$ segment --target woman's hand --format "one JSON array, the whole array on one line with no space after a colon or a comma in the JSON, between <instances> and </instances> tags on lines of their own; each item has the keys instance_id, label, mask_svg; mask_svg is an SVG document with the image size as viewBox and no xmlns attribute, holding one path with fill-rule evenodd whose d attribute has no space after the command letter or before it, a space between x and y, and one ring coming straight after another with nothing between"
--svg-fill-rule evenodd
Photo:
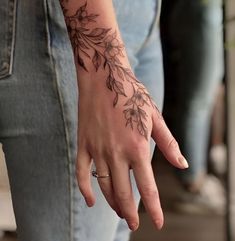
<instances>
[{"instance_id":1,"label":"woman's hand","mask_svg":"<svg viewBox=\"0 0 235 241\"><path fill-rule=\"evenodd\" d=\"M91 165L94 160L98 176L110 176L105 178L96 178L107 201L120 217L125 218L130 228L135 231L140 223L131 187L130 176L130 169L133 169L136 182L144 204L156 227L160 229L163 224L163 216L156 184L151 166L150 147L150 141L151 135L165 156L173 165L179 168L187 168L187 163L180 151L177 143L166 126L164 121L144 86L135 77L131 70L125 50L117 25L111 1L103 0L90 0L89 4L83 0L61 0L61 3L73 49L77 70L79 93L79 111L77 170L78 185L89 207L95 204L95 198L91 186Z\"/></svg>"},{"instance_id":2,"label":"woman's hand","mask_svg":"<svg viewBox=\"0 0 235 241\"><path fill-rule=\"evenodd\" d=\"M117 213L121 217L125 218L131 230L136 230L139 224L139 220L136 206L131 188L130 176L130 169L133 169L135 178L141 197L148 212L157 228L161 228L163 224L163 216L158 193L151 165L150 148L150 137L151 135L167 159L175 166L179 168L186 168L187 164L180 151L177 143L168 129L161 115L151 101L144 86L137 82L137 90L125 88L127 97L121 98L118 102L115 108L113 108L112 95L114 94L107 89L107 93L100 94L103 90L103 74L95 73L94 77L86 75L85 79L89 83L95 84L96 88L87 87L89 90L89 95L83 94L88 92L82 91L79 100L78 152L77 165L77 176L79 187L89 207L95 204L95 198L91 186L91 168L92 160L94 161L98 175L110 175L110 177L104 178L97 178L101 189L108 203ZM142 124L146 127L144 129L140 128Z\"/></svg>"}]
</instances>

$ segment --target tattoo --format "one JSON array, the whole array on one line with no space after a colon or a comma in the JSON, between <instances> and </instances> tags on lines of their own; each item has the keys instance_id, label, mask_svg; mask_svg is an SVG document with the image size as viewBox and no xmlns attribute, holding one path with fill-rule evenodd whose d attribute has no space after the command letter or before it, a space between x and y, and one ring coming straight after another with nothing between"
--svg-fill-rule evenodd
<instances>
[{"instance_id":1,"label":"tattoo","mask_svg":"<svg viewBox=\"0 0 235 241\"><path fill-rule=\"evenodd\" d=\"M142 84L135 77L132 71L124 66L120 60L124 55L123 53L124 45L120 43L117 37L117 33L110 28L90 28L90 23L96 22L96 19L100 16L97 14L87 12L87 2L83 5L79 7L74 15L67 15L68 10L64 6L63 2L67 2L69 0L61 0L62 9L64 14L67 27L76 60L79 65L83 70L88 72L88 69L85 64L88 60L93 65L96 72L101 69L107 73L106 82L107 88L114 93L113 106L115 107L119 101L120 95L128 99L124 104L125 108L123 112L126 122L126 126L130 126L132 130L136 127L140 135L144 136L147 141L148 137L148 130L145 123L147 120L147 114L143 108L145 105L156 108L150 96ZM125 92L123 82L127 82L132 86L133 92L132 96L128 97Z\"/></svg>"}]
</instances>

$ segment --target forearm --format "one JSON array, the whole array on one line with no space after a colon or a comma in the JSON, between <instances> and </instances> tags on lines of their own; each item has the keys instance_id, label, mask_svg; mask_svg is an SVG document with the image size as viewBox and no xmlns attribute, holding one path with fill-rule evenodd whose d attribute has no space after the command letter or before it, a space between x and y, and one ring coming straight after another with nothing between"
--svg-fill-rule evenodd
<instances>
[{"instance_id":1,"label":"forearm","mask_svg":"<svg viewBox=\"0 0 235 241\"><path fill-rule=\"evenodd\" d=\"M111 0L61 0L61 3L73 49L74 51L76 64L86 72L97 72L102 67L104 69L104 64L118 64L122 63L124 65L129 66L123 42L121 38L114 12L113 6Z\"/></svg>"},{"instance_id":2,"label":"forearm","mask_svg":"<svg viewBox=\"0 0 235 241\"><path fill-rule=\"evenodd\" d=\"M144 110L144 106L154 106L149 95L144 87L135 77L131 70L128 60L123 42L121 38L111 0L91 0L87 1L69 0L61 0L61 2L71 42L73 48L76 66L77 66L79 91L86 92L93 88L99 86L98 90L100 95L104 94L107 95L107 90L112 91L112 103L114 107L118 104L123 105L123 111L126 122L133 130L135 123L139 133L147 139L148 133L147 128L145 124L146 114Z\"/></svg>"}]
</instances>

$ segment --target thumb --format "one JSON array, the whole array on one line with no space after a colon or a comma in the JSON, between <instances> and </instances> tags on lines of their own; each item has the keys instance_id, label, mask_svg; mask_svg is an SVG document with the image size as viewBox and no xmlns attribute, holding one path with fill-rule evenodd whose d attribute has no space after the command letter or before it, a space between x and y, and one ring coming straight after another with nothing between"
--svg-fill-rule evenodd
<instances>
[{"instance_id":1,"label":"thumb","mask_svg":"<svg viewBox=\"0 0 235 241\"><path fill-rule=\"evenodd\" d=\"M76 171L76 175L78 183L79 188L86 202L89 207L93 206L95 202L95 197L92 189L91 182L91 165L92 163L91 158L86 148L78 148L77 160Z\"/></svg>"},{"instance_id":2,"label":"thumb","mask_svg":"<svg viewBox=\"0 0 235 241\"><path fill-rule=\"evenodd\" d=\"M181 169L188 168L188 164L186 160L183 156L181 152L178 144L168 128L161 114L158 110L157 107L153 114L152 119L153 122L152 137L159 148L165 157L170 163L176 167L181 168Z\"/></svg>"}]
</instances>

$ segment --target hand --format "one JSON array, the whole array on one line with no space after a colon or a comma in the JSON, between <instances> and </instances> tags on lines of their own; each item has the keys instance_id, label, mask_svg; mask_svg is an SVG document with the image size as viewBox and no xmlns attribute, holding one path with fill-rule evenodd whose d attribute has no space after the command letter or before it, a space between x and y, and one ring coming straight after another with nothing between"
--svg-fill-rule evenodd
<instances>
[{"instance_id":1,"label":"hand","mask_svg":"<svg viewBox=\"0 0 235 241\"><path fill-rule=\"evenodd\" d=\"M109 178L98 178L99 185L107 201L120 217L125 218L130 228L135 231L140 223L130 183L129 172L132 168L136 182L145 207L157 228L161 228L163 224L163 216L157 188L151 166L150 147L150 135L154 139L160 149L168 160L177 167L182 168L187 167L187 163L181 154L177 143L166 126L164 121L144 86L137 80L131 71L124 45L119 32L113 8L112 1L106 1L92 0L88 1L78 0L74 1L60 0L73 50L78 74L79 96L79 115L78 138L77 173L78 185L89 207L94 205L95 199L90 182L92 161L95 162L96 170L99 175L111 174Z\"/></svg>"},{"instance_id":2,"label":"hand","mask_svg":"<svg viewBox=\"0 0 235 241\"><path fill-rule=\"evenodd\" d=\"M112 97L112 92L106 89L107 93L99 94L104 92L102 77L103 78L102 74L95 73L95 78L89 75L85 77L87 85L81 92L79 100L79 116L77 170L77 176L79 187L89 207L95 204L95 198L91 186L90 180L91 176L91 165L93 160L95 164L97 173L101 175L111 174L109 178L97 178L101 189L108 203L117 213L121 217L125 218L131 230L137 230L139 223L139 219L136 205L134 201L129 175L130 169L133 169L136 182L142 199L146 209L157 228L160 229L163 224L163 215L160 203L158 191L155 181L151 165L150 148L150 134L168 161L178 168L185 168L188 166L186 161L180 151L177 143L168 129L161 115L149 98L147 91L143 85L138 82L134 94L131 87L125 88L128 98L121 98L115 108L113 108ZM142 130L138 125L141 125L140 118L147 129ZM132 105L136 104L141 111L139 113L134 110L138 109ZM89 83L96 86L92 88ZM88 78L94 79L91 82ZM89 89L89 96L87 90L84 89Z\"/></svg>"}]
</instances>

